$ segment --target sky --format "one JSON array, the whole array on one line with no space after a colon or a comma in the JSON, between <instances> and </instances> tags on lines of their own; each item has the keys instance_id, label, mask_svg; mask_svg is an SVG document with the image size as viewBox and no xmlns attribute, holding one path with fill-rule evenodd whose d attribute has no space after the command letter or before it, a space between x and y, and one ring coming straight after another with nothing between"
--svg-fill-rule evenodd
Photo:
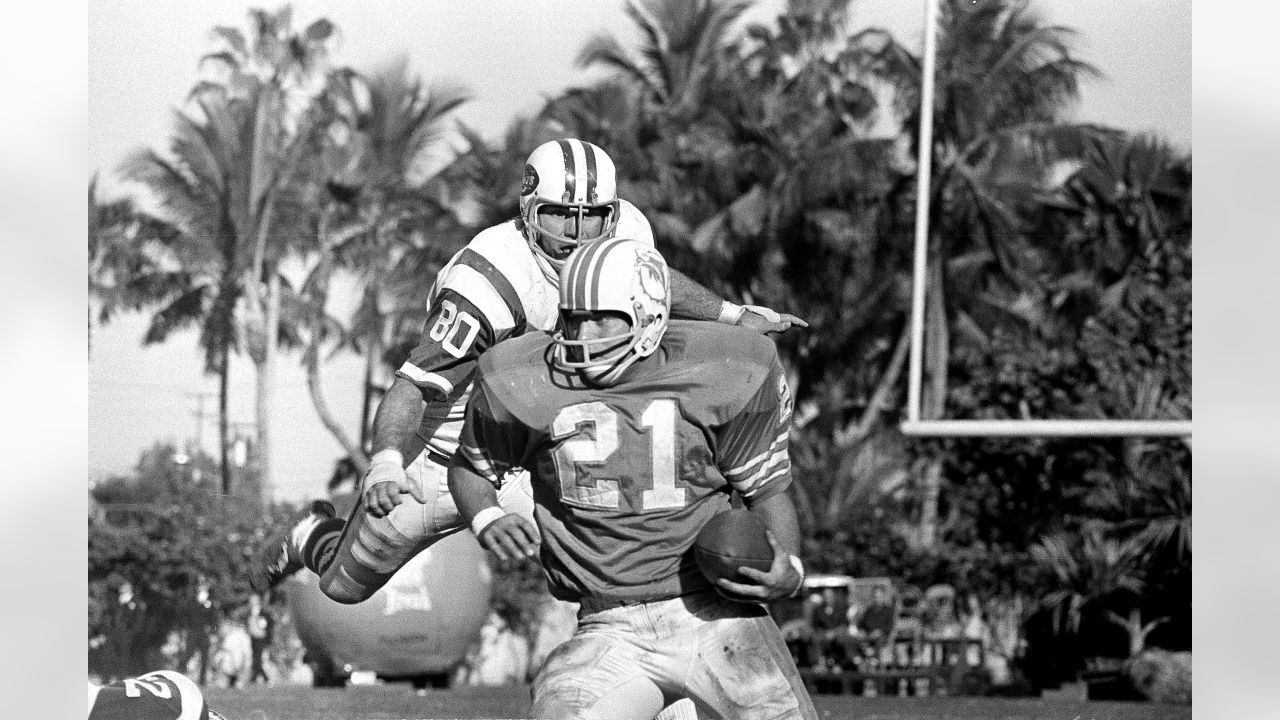
<instances>
[{"instance_id":1,"label":"sky","mask_svg":"<svg viewBox=\"0 0 1280 720\"><path fill-rule=\"evenodd\" d=\"M496 137L515 115L535 113L545 96L593 78L573 65L575 55L590 35L605 30L628 38L629 21L618 0L528 1L518 3L490 0L469 3L464 14L456 4L418 0L367 2L315 0L294 3L294 26L299 29L318 17L329 17L342 33L334 61L365 70L405 53L413 70L429 81L462 84L475 96L456 116L489 137ZM222 0L192 3L163 0L95 0L88 5L88 174L97 173L108 196L128 191L112 171L131 151L159 144L167 136L173 111L196 80L198 57L215 49L209 30L218 24L244 28L250 3ZM179 335L162 346L140 347L146 318L128 314L91 330L88 364L89 479L129 471L143 449L160 440L181 445L198 438L211 455L216 445L216 379L203 374L194 332ZM1103 71L1104 78L1086 85L1075 118L1159 134L1185 151L1191 148L1191 10L1189 0L1049 0L1035 5L1049 21L1078 29L1077 54ZM319 493L341 449L317 421L296 356L280 358L278 400L273 430L277 471L273 492L280 499L299 500ZM884 26L914 49L921 44L924 4L899 0L864 0L853 4L852 26ZM324 367L326 398L351 435L357 434L362 366L358 358L340 355ZM253 372L246 359L232 366L231 420L248 425L253 419ZM781 0L758 2L748 18L761 21L775 16Z\"/></svg>"}]
</instances>

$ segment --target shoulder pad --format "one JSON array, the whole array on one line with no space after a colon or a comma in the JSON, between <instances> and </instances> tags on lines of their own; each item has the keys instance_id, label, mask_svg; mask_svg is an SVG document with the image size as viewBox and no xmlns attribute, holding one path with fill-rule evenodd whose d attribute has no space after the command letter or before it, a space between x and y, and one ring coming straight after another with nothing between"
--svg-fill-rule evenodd
<instances>
[{"instance_id":1,"label":"shoulder pad","mask_svg":"<svg viewBox=\"0 0 1280 720\"><path fill-rule=\"evenodd\" d=\"M650 223L641 211L633 204L625 200L619 200L620 207L619 220L613 237L633 239L651 246L654 246L654 234Z\"/></svg>"}]
</instances>

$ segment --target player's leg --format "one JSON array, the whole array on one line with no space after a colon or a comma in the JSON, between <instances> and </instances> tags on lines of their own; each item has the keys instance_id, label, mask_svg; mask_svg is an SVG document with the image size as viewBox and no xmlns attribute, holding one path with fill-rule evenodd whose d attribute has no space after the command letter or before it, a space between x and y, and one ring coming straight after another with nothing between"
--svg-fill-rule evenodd
<instances>
[{"instance_id":1,"label":"player's leg","mask_svg":"<svg viewBox=\"0 0 1280 720\"><path fill-rule=\"evenodd\" d=\"M416 456L406 468L407 481L419 486L428 501L419 504L409 493L386 517L375 517L367 512L361 495L340 533L318 527L303 558L307 565L320 576L319 586L325 595L338 602L352 604L368 599L379 589L410 559L423 550L465 526L448 490L446 465L443 458L432 452L424 451Z\"/></svg>"},{"instance_id":2,"label":"player's leg","mask_svg":"<svg viewBox=\"0 0 1280 720\"><path fill-rule=\"evenodd\" d=\"M658 679L665 684L669 677L678 683L676 689L692 699L702 713L710 717L747 720L771 718L817 719L816 712L778 628L762 606L727 602L713 593L702 593L684 599L683 608L672 609L667 618L664 656L673 664L663 667L669 674Z\"/></svg>"},{"instance_id":3,"label":"player's leg","mask_svg":"<svg viewBox=\"0 0 1280 720\"><path fill-rule=\"evenodd\" d=\"M348 604L356 603L368 598L386 583L395 572L414 555L448 534L462 528L461 520L449 494L444 459L427 451L416 453L405 469L407 481L425 489L427 503L418 503L410 494L403 495L403 502L385 517L375 518L366 511L361 493L347 520L336 518L332 503L318 499L268 539L250 575L251 585L260 592L272 587L290 574L304 567L320 575L320 587L331 599Z\"/></svg>"},{"instance_id":4,"label":"player's leg","mask_svg":"<svg viewBox=\"0 0 1280 720\"><path fill-rule=\"evenodd\" d=\"M313 501L292 516L263 542L249 571L249 583L256 593L265 593L288 576L310 565L303 559L314 546L314 539L322 537L331 532L341 533L345 521L336 517L336 512L331 502L321 499Z\"/></svg>"},{"instance_id":5,"label":"player's leg","mask_svg":"<svg viewBox=\"0 0 1280 720\"><path fill-rule=\"evenodd\" d=\"M663 692L650 677L648 669L642 659L643 652L625 639L625 628L618 628L616 632L580 632L553 651L534 680L532 717L560 720L587 718L653 718L665 705ZM620 608L607 613L624 613L629 608Z\"/></svg>"}]
</instances>

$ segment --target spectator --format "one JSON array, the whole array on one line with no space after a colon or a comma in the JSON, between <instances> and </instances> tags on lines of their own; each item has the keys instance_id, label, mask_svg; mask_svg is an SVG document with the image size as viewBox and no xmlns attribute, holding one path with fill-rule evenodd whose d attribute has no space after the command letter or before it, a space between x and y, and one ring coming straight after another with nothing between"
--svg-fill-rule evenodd
<instances>
[{"instance_id":1,"label":"spectator","mask_svg":"<svg viewBox=\"0 0 1280 720\"><path fill-rule=\"evenodd\" d=\"M246 622L252 652L248 684L258 683L259 677L265 683L270 683L270 679L264 670L264 661L267 649L271 644L274 627L274 619L269 609L263 606L261 596L255 593L250 595L248 616Z\"/></svg>"},{"instance_id":2,"label":"spectator","mask_svg":"<svg viewBox=\"0 0 1280 720\"><path fill-rule=\"evenodd\" d=\"M469 672L466 680L469 685L490 686L500 686L517 684L525 681L529 662L529 651L527 641L513 631L507 621L499 613L491 611L485 624L482 628L480 642L469 659Z\"/></svg>"},{"instance_id":3,"label":"spectator","mask_svg":"<svg viewBox=\"0 0 1280 720\"><path fill-rule=\"evenodd\" d=\"M892 637L895 623L897 610L894 603L889 598L887 590L884 586L878 585L872 588L871 603L857 620L856 625L861 633L877 650Z\"/></svg>"},{"instance_id":4,"label":"spectator","mask_svg":"<svg viewBox=\"0 0 1280 720\"><path fill-rule=\"evenodd\" d=\"M956 592L950 585L933 585L925 593L925 603L923 619L925 635L932 639L959 639L962 635L963 627L956 613Z\"/></svg>"},{"instance_id":5,"label":"spectator","mask_svg":"<svg viewBox=\"0 0 1280 720\"><path fill-rule=\"evenodd\" d=\"M247 610L241 608L230 618L224 621L219 628L218 647L212 658L214 673L213 683L218 687L236 688L247 684L252 663L252 644L250 636L246 628Z\"/></svg>"},{"instance_id":6,"label":"spectator","mask_svg":"<svg viewBox=\"0 0 1280 720\"><path fill-rule=\"evenodd\" d=\"M965 661L968 666L975 667L984 664L984 654L991 645L991 632L986 622L982 604L977 595L970 593L965 595L964 603L966 608L961 617L962 635L966 640L978 640L981 645L966 645L965 652Z\"/></svg>"}]
</instances>

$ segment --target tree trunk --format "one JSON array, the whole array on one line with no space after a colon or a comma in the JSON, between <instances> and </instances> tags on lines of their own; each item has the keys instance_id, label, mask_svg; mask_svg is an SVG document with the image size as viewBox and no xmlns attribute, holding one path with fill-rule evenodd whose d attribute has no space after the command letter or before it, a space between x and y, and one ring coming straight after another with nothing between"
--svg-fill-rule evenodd
<instances>
[{"instance_id":1,"label":"tree trunk","mask_svg":"<svg viewBox=\"0 0 1280 720\"><path fill-rule=\"evenodd\" d=\"M1137 608L1132 608L1127 618L1110 611L1106 611L1106 617L1109 621L1125 630L1129 638L1129 658L1137 657L1144 651L1146 639L1155 628L1168 621L1169 617L1161 617L1144 624L1141 618L1141 611Z\"/></svg>"},{"instance_id":2,"label":"tree trunk","mask_svg":"<svg viewBox=\"0 0 1280 720\"><path fill-rule=\"evenodd\" d=\"M841 515L846 511L855 487L860 479L846 469L851 466L851 458L862 450L862 446L879 422L905 366L910 344L910 323L906 322L903 327L893 351L885 366L868 403L859 416L835 430L831 445L831 458L826 464L830 484L825 495L825 508L820 514L816 508L812 511L816 522L820 517L827 527L833 527Z\"/></svg>"},{"instance_id":3,"label":"tree trunk","mask_svg":"<svg viewBox=\"0 0 1280 720\"><path fill-rule=\"evenodd\" d=\"M331 411L324 396L321 379L318 347L308 348L306 362L308 391L317 414L324 426L342 447L362 477L367 470L369 462L362 448L353 442Z\"/></svg>"},{"instance_id":4,"label":"tree trunk","mask_svg":"<svg viewBox=\"0 0 1280 720\"><path fill-rule=\"evenodd\" d=\"M381 360L381 343L375 340L370 340L370 344L366 351L363 393L360 422L360 448L366 452L371 448L371 417L374 400L374 382L376 369Z\"/></svg>"},{"instance_id":5,"label":"tree trunk","mask_svg":"<svg viewBox=\"0 0 1280 720\"><path fill-rule=\"evenodd\" d=\"M273 270L268 283L263 316L263 345L257 366L256 393L256 412L258 447L258 465L264 502L270 502L275 485L273 465L271 434L271 412L274 406L275 374L275 356L278 343L281 295L281 280L279 274Z\"/></svg>"},{"instance_id":6,"label":"tree trunk","mask_svg":"<svg viewBox=\"0 0 1280 720\"><path fill-rule=\"evenodd\" d=\"M923 419L940 419L944 410L949 356L949 337L945 306L941 244L934 241L928 268L925 321L926 336L924 346L926 383L923 389L921 414ZM932 549L938 538L938 505L942 481L942 458L932 453L927 456L921 478L921 509L918 538L919 546L924 549Z\"/></svg>"},{"instance_id":7,"label":"tree trunk","mask_svg":"<svg viewBox=\"0 0 1280 720\"><path fill-rule=\"evenodd\" d=\"M232 471L229 459L229 373L230 337L224 337L221 342L221 347L219 351L219 424L218 428L219 456L219 464L221 479L221 489L223 495L230 495L232 491Z\"/></svg>"}]
</instances>

